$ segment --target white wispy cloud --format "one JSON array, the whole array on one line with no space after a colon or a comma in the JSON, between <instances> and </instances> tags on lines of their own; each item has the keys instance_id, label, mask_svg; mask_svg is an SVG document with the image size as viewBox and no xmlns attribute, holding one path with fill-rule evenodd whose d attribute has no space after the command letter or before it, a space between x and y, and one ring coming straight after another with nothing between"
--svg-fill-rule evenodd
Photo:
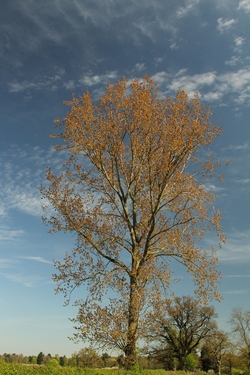
<instances>
[{"instance_id":1,"label":"white wispy cloud","mask_svg":"<svg viewBox=\"0 0 250 375\"><path fill-rule=\"evenodd\" d=\"M82 85L87 86L91 86L101 84L107 84L108 82L113 80L117 78L117 73L116 71L112 71L104 74L99 75L95 75L89 74L83 76L79 81Z\"/></svg>"},{"instance_id":2,"label":"white wispy cloud","mask_svg":"<svg viewBox=\"0 0 250 375\"><path fill-rule=\"evenodd\" d=\"M199 8L200 0L185 0L180 7L177 1L169 6L162 0L147 1L149 0L123 2L119 3L112 1L95 0L95 2L84 2L76 0L70 2L66 0L54 1L44 0L42 4L32 0L28 4L17 0L13 0L9 6L14 12L16 18L11 20L11 12L6 12L8 17L0 17L0 43L5 44L8 39L4 57L9 63L21 66L25 64L25 56L40 52L44 54L44 47L47 43L50 48L64 46L66 54L72 51L72 46L75 42L79 42L81 46L77 52L78 58L96 58L95 48L96 44L89 40L89 32L94 35L96 31L100 32L104 30L106 35L109 34L110 41L115 40L129 42L136 46L140 44L145 37L158 44L159 31L166 33L166 37L170 39L178 33L179 23L188 14L192 14ZM30 82L10 82L9 89L13 92L19 92L31 88L40 90L45 83L37 80ZM171 43L171 48L178 48L176 40ZM1 34L5 36L1 40ZM55 85L54 90L59 86ZM12 27L14 21L15 27Z\"/></svg>"},{"instance_id":3,"label":"white wispy cloud","mask_svg":"<svg viewBox=\"0 0 250 375\"><path fill-rule=\"evenodd\" d=\"M163 71L159 72L153 75L152 78L158 85L162 85L167 84L167 83L170 78L169 74L167 72Z\"/></svg>"},{"instance_id":4,"label":"white wispy cloud","mask_svg":"<svg viewBox=\"0 0 250 375\"><path fill-rule=\"evenodd\" d=\"M191 76L178 72L177 77L173 78L168 87L169 87L170 90L175 92L180 88L184 89L188 94L192 96L197 92L198 92L202 89L204 89L204 87L211 86L215 83L216 77L216 72L209 72L201 74L196 74L192 76ZM183 73L185 73L185 70L183 70Z\"/></svg>"},{"instance_id":5,"label":"white wispy cloud","mask_svg":"<svg viewBox=\"0 0 250 375\"><path fill-rule=\"evenodd\" d=\"M37 262L49 264L53 264L53 262L47 260L39 256L18 256L17 259L29 260Z\"/></svg>"},{"instance_id":6,"label":"white wispy cloud","mask_svg":"<svg viewBox=\"0 0 250 375\"><path fill-rule=\"evenodd\" d=\"M25 91L36 90L40 91L41 90L49 90L53 91L57 89L62 86L58 82L62 80L65 73L65 70L57 67L53 76L46 76L36 77L34 78L30 81L25 80L20 82L16 81L8 83L9 91L9 92L13 93L17 93Z\"/></svg>"},{"instance_id":7,"label":"white wispy cloud","mask_svg":"<svg viewBox=\"0 0 250 375\"><path fill-rule=\"evenodd\" d=\"M36 83L25 81L21 81L23 82L11 82L8 84L9 88L9 91L14 93L15 92L19 92L32 89L42 89L43 87L44 86L40 84L42 83Z\"/></svg>"},{"instance_id":8,"label":"white wispy cloud","mask_svg":"<svg viewBox=\"0 0 250 375\"><path fill-rule=\"evenodd\" d=\"M250 13L250 0L240 0L239 3L238 10L243 10L248 13L249 11Z\"/></svg>"},{"instance_id":9,"label":"white wispy cloud","mask_svg":"<svg viewBox=\"0 0 250 375\"><path fill-rule=\"evenodd\" d=\"M177 9L176 16L178 18L182 18L186 16L189 13L194 10L197 5L199 4L200 0L190 0L186 2L185 6L181 7L181 6Z\"/></svg>"},{"instance_id":10,"label":"white wispy cloud","mask_svg":"<svg viewBox=\"0 0 250 375\"><path fill-rule=\"evenodd\" d=\"M249 148L249 145L246 143L242 144L237 144L239 145L235 144L236 145L230 144L225 148L223 149L234 150L245 150Z\"/></svg>"},{"instance_id":11,"label":"white wispy cloud","mask_svg":"<svg viewBox=\"0 0 250 375\"><path fill-rule=\"evenodd\" d=\"M0 269L3 268L1 269L6 268L11 268L16 262L16 261L12 259L0 258Z\"/></svg>"},{"instance_id":12,"label":"white wispy cloud","mask_svg":"<svg viewBox=\"0 0 250 375\"><path fill-rule=\"evenodd\" d=\"M60 74L58 73L51 77L43 76L32 79L32 81L26 81L28 80L18 82L17 80L13 82L8 82L9 93L25 93L24 99L28 100L32 99L31 91L55 91L63 88L71 91L78 87L84 86L84 88L100 85L105 85L109 82L112 82L117 79L118 75L117 71L109 71L104 74L93 74L89 73L85 74L77 80L69 80L65 82L63 80L64 71L60 69ZM143 64L137 64L136 68L138 71L143 70Z\"/></svg>"},{"instance_id":13,"label":"white wispy cloud","mask_svg":"<svg viewBox=\"0 0 250 375\"><path fill-rule=\"evenodd\" d=\"M165 58L163 57L156 57L155 59L154 57L155 66L157 66L162 63L163 63L163 62Z\"/></svg>"},{"instance_id":14,"label":"white wispy cloud","mask_svg":"<svg viewBox=\"0 0 250 375\"><path fill-rule=\"evenodd\" d=\"M2 272L2 276L11 281L22 285L28 287L35 287L36 285L42 283L40 282L44 280L45 279L36 275L28 276L21 273L7 273L3 274Z\"/></svg>"},{"instance_id":15,"label":"white wispy cloud","mask_svg":"<svg viewBox=\"0 0 250 375\"><path fill-rule=\"evenodd\" d=\"M249 293L250 292L246 289L233 289L235 290L230 290L223 292L224 294L231 295L244 295Z\"/></svg>"},{"instance_id":16,"label":"white wispy cloud","mask_svg":"<svg viewBox=\"0 0 250 375\"><path fill-rule=\"evenodd\" d=\"M219 74L215 71L192 75L188 75L186 69L182 69L173 77L163 71L156 73L152 77L158 84L163 96L166 96L166 94L176 92L179 88L183 89L191 96L198 92L201 98L209 102L218 101L222 102L227 95L227 101L233 100L236 104L241 105L250 102L250 93L249 89L250 83L250 66L232 72L227 72Z\"/></svg>"},{"instance_id":17,"label":"white wispy cloud","mask_svg":"<svg viewBox=\"0 0 250 375\"><path fill-rule=\"evenodd\" d=\"M179 48L176 42L177 41L171 40L170 41L170 49L174 50L178 50Z\"/></svg>"},{"instance_id":18,"label":"white wispy cloud","mask_svg":"<svg viewBox=\"0 0 250 375\"><path fill-rule=\"evenodd\" d=\"M24 235L24 231L22 230L15 230L8 228L0 228L0 241L17 241L20 237Z\"/></svg>"},{"instance_id":19,"label":"white wispy cloud","mask_svg":"<svg viewBox=\"0 0 250 375\"><path fill-rule=\"evenodd\" d=\"M233 19L223 19L221 16L217 21L217 30L221 33L222 33L232 28L237 22L237 20Z\"/></svg>"},{"instance_id":20,"label":"white wispy cloud","mask_svg":"<svg viewBox=\"0 0 250 375\"><path fill-rule=\"evenodd\" d=\"M155 28L146 21L148 20L140 19L135 21L134 20L133 25L134 27L137 32L139 31L139 35L140 34L149 39L153 42L156 42L156 33L154 29Z\"/></svg>"},{"instance_id":21,"label":"white wispy cloud","mask_svg":"<svg viewBox=\"0 0 250 375\"><path fill-rule=\"evenodd\" d=\"M234 66L236 65L241 61L239 56L235 56L235 55L233 56L228 60L225 61L226 66L227 65Z\"/></svg>"},{"instance_id":22,"label":"white wispy cloud","mask_svg":"<svg viewBox=\"0 0 250 375\"><path fill-rule=\"evenodd\" d=\"M245 42L245 38L243 37L236 37L234 40L236 47L241 47Z\"/></svg>"},{"instance_id":23,"label":"white wispy cloud","mask_svg":"<svg viewBox=\"0 0 250 375\"><path fill-rule=\"evenodd\" d=\"M75 89L76 88L76 84L74 80L69 80L69 81L63 84L63 85L67 90L71 90L71 91Z\"/></svg>"},{"instance_id":24,"label":"white wispy cloud","mask_svg":"<svg viewBox=\"0 0 250 375\"><path fill-rule=\"evenodd\" d=\"M223 278L250 278L250 274L228 274L230 275L223 274Z\"/></svg>"},{"instance_id":25,"label":"white wispy cloud","mask_svg":"<svg viewBox=\"0 0 250 375\"><path fill-rule=\"evenodd\" d=\"M10 208L15 209L17 209L30 215L37 216L41 216L43 212L42 207L41 197L39 191L39 190L34 189L30 188L28 192L22 189L18 188L14 189L16 190L11 190L11 191L7 189L8 199L10 204Z\"/></svg>"},{"instance_id":26,"label":"white wispy cloud","mask_svg":"<svg viewBox=\"0 0 250 375\"><path fill-rule=\"evenodd\" d=\"M2 218L6 216L6 208L4 207L4 203L2 202L0 202L0 217L2 217Z\"/></svg>"},{"instance_id":27,"label":"white wispy cloud","mask_svg":"<svg viewBox=\"0 0 250 375\"><path fill-rule=\"evenodd\" d=\"M227 239L226 243L220 251L218 252L219 260L225 262L233 262L246 263L250 262L250 253L249 249L250 239L250 230L239 231L233 230L227 235Z\"/></svg>"},{"instance_id":28,"label":"white wispy cloud","mask_svg":"<svg viewBox=\"0 0 250 375\"><path fill-rule=\"evenodd\" d=\"M61 167L62 161L64 156L61 153L59 156L51 146L47 151L37 146L33 147L26 146L23 150L14 145L8 151L0 153L0 161L1 165L0 176L0 216L3 220L7 217L10 210L18 210L33 216L37 216L41 217L43 213L41 196L40 189L40 185L46 183L45 176L45 171L47 166L52 167L54 171L58 171ZM0 239L14 239L24 233L21 231L10 231L8 227L0 228Z\"/></svg>"},{"instance_id":29,"label":"white wispy cloud","mask_svg":"<svg viewBox=\"0 0 250 375\"><path fill-rule=\"evenodd\" d=\"M225 190L225 187L221 187L211 183L207 183L205 186L205 188L209 191L211 191L215 193L220 192Z\"/></svg>"},{"instance_id":30,"label":"white wispy cloud","mask_svg":"<svg viewBox=\"0 0 250 375\"><path fill-rule=\"evenodd\" d=\"M236 180L237 183L246 184L250 183L250 178L248 178L244 179Z\"/></svg>"},{"instance_id":31,"label":"white wispy cloud","mask_svg":"<svg viewBox=\"0 0 250 375\"><path fill-rule=\"evenodd\" d=\"M143 71L144 69L145 71L145 63L138 63L136 64L134 69L139 72Z\"/></svg>"}]
</instances>

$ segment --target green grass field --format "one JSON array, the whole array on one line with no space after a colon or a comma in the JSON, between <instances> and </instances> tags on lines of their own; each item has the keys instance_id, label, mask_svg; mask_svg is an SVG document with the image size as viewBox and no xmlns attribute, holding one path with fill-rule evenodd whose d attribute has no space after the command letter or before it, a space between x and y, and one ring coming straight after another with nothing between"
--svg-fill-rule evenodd
<instances>
[{"instance_id":1,"label":"green grass field","mask_svg":"<svg viewBox=\"0 0 250 375\"><path fill-rule=\"evenodd\" d=\"M123 375L136 374L136 371L129 371L113 369L98 369L78 368L55 366L48 365L44 366L34 365L27 365L21 364L0 362L0 375ZM160 370L143 370L139 374L146 375L184 375L184 372L179 372Z\"/></svg>"}]
</instances>

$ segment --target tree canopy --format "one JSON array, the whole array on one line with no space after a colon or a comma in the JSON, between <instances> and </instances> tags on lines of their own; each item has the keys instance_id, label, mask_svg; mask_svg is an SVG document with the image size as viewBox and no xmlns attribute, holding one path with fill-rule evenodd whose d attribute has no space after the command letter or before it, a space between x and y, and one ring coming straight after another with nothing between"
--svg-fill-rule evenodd
<instances>
[{"instance_id":1,"label":"tree canopy","mask_svg":"<svg viewBox=\"0 0 250 375\"><path fill-rule=\"evenodd\" d=\"M183 90L178 91L175 98L160 98L155 84L151 78L145 77L142 81L134 80L130 83L124 78L113 85L109 84L97 104L93 104L89 91L79 98L73 97L72 101L64 102L71 108L65 118L56 122L61 132L52 136L61 139L56 149L68 152L68 158L63 163L61 172L57 175L48 167L47 172L48 187L42 187L42 194L54 209L51 215L44 218L45 223L51 226L51 232L62 231L76 233L75 247L71 252L67 252L64 261L55 261L58 272L53 276L59 291L64 292L67 299L75 288L85 284L88 294L78 301L79 311L76 321L78 330L76 336L104 346L117 346L125 352L128 367L134 365L136 358L136 342L140 332L140 319L147 306L170 286L171 274L170 260L174 260L184 265L193 278L197 294L204 299L220 298L217 288L219 277L215 248L204 249L199 245L207 231L214 229L220 242L225 240L220 225L220 212L214 208L214 195L206 186L207 178L213 177L218 163L212 161L211 155L205 156L207 147L223 130L210 123L211 111L200 102L197 94L191 100ZM110 303L102 299L107 292L113 293ZM90 324L94 314L98 317L99 324Z\"/></svg>"},{"instance_id":2,"label":"tree canopy","mask_svg":"<svg viewBox=\"0 0 250 375\"><path fill-rule=\"evenodd\" d=\"M178 365L181 370L186 370L186 362L187 356L195 351L195 350L204 339L208 340L210 336L212 336L216 333L217 325L215 319L217 316L213 306L205 306L199 303L199 301L189 296L184 296L163 300L159 309L159 302L151 311L145 329L147 332L146 336L149 342L160 343L160 349L162 352L162 346L168 347L172 350L173 355L178 361Z\"/></svg>"}]
</instances>

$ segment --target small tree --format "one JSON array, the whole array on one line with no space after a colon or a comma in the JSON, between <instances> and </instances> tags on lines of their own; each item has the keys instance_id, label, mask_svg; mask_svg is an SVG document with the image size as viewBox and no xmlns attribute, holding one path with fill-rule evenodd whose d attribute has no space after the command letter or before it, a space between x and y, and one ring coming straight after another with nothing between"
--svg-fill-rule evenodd
<instances>
[{"instance_id":1,"label":"small tree","mask_svg":"<svg viewBox=\"0 0 250 375\"><path fill-rule=\"evenodd\" d=\"M44 355L43 352L40 352L37 357L37 364L39 365L43 364L44 359Z\"/></svg>"},{"instance_id":2,"label":"small tree","mask_svg":"<svg viewBox=\"0 0 250 375\"><path fill-rule=\"evenodd\" d=\"M153 368L163 368L166 370L172 370L176 371L178 366L178 359L176 358L171 346L169 345L168 345L163 348L160 346L150 350L149 361L150 361L150 365L151 367L153 363Z\"/></svg>"},{"instance_id":3,"label":"small tree","mask_svg":"<svg viewBox=\"0 0 250 375\"><path fill-rule=\"evenodd\" d=\"M87 348L82 348L77 354L77 366L80 367L96 368L101 367L103 366L103 362L101 358L93 349Z\"/></svg>"},{"instance_id":4,"label":"small tree","mask_svg":"<svg viewBox=\"0 0 250 375\"><path fill-rule=\"evenodd\" d=\"M74 353L70 356L72 357L68 359L68 365L71 367L77 367L77 355L78 354Z\"/></svg>"},{"instance_id":5,"label":"small tree","mask_svg":"<svg viewBox=\"0 0 250 375\"><path fill-rule=\"evenodd\" d=\"M210 370L215 370L216 365L215 367L214 357L209 348L208 345L204 344L201 349L200 355L200 359L201 367L202 371L207 372Z\"/></svg>"},{"instance_id":6,"label":"small tree","mask_svg":"<svg viewBox=\"0 0 250 375\"><path fill-rule=\"evenodd\" d=\"M29 356L28 363L31 364L37 364L37 357L33 356Z\"/></svg>"},{"instance_id":7,"label":"small tree","mask_svg":"<svg viewBox=\"0 0 250 375\"><path fill-rule=\"evenodd\" d=\"M159 304L153 309L149 317L147 334L147 338L151 341L158 341L162 345L168 345L172 350L174 357L178 359L178 367L182 370L187 370L187 356L194 352L202 340L212 335L217 326L215 320L216 314L213 307L200 305L199 301L189 296L184 296L182 297L176 297L172 300L166 299L159 310Z\"/></svg>"},{"instance_id":8,"label":"small tree","mask_svg":"<svg viewBox=\"0 0 250 375\"><path fill-rule=\"evenodd\" d=\"M47 365L46 364L52 359L52 356L49 352L48 354L44 356L43 360L43 364Z\"/></svg>"},{"instance_id":9,"label":"small tree","mask_svg":"<svg viewBox=\"0 0 250 375\"><path fill-rule=\"evenodd\" d=\"M195 369L199 361L198 357L197 356L197 355L191 353L187 355L186 360L186 370L189 371L193 372Z\"/></svg>"},{"instance_id":10,"label":"small tree","mask_svg":"<svg viewBox=\"0 0 250 375\"><path fill-rule=\"evenodd\" d=\"M59 361L60 366L67 366L68 364L68 358L64 355L65 356L60 356Z\"/></svg>"},{"instance_id":11,"label":"small tree","mask_svg":"<svg viewBox=\"0 0 250 375\"><path fill-rule=\"evenodd\" d=\"M223 372L227 373L228 374L236 375L243 372L247 371L247 369L246 364L244 360L239 354L238 352L236 355L235 347L232 343L230 349L226 352L223 358Z\"/></svg>"},{"instance_id":12,"label":"small tree","mask_svg":"<svg viewBox=\"0 0 250 375\"><path fill-rule=\"evenodd\" d=\"M65 103L71 108L64 121L56 120L62 132L52 137L59 137L64 141L55 148L68 151L68 158L63 164L64 171L57 177L49 168L47 172L48 188L42 188L43 197L50 202L54 210L51 216L44 219L46 224L52 225L51 232L62 231L76 233L76 245L72 253L67 253L63 262L54 262L59 272L53 276L58 286L57 291L63 291L67 299L73 290L83 284L88 290L87 299L78 301L79 311L76 321L78 331L75 337L108 347L119 347L125 354L127 367L134 366L136 359L136 344L140 331L140 321L144 307L151 304L156 294L162 292L162 285L169 286L171 273L169 259L175 260L183 264L193 276L199 294L205 298L220 298L217 289L219 276L214 248L207 252L200 248L200 241L208 230L215 229L221 241L224 237L220 227L220 212L214 209L214 194L206 188L206 178L213 175L216 165L210 157L199 159L199 150L208 145L221 133L221 128L210 124L211 111L201 104L197 95L190 100L183 90L179 90L175 98L160 99L155 84L148 76L141 81L134 80L129 84L125 78L114 85L109 84L104 95L100 98L98 106L93 104L89 93ZM110 290L117 296L108 304L103 305L103 296ZM98 324L92 325L93 316L98 316Z\"/></svg>"},{"instance_id":13,"label":"small tree","mask_svg":"<svg viewBox=\"0 0 250 375\"><path fill-rule=\"evenodd\" d=\"M231 346L228 336L224 331L216 330L204 340L206 342L202 348L201 353L201 359L203 370L207 371L212 368L220 375L221 375L221 371L224 357L229 350Z\"/></svg>"},{"instance_id":14,"label":"small tree","mask_svg":"<svg viewBox=\"0 0 250 375\"><path fill-rule=\"evenodd\" d=\"M103 362L103 366L106 367L114 367L118 365L118 364L115 358L110 356L108 353L103 353L101 357L101 358Z\"/></svg>"}]
</instances>

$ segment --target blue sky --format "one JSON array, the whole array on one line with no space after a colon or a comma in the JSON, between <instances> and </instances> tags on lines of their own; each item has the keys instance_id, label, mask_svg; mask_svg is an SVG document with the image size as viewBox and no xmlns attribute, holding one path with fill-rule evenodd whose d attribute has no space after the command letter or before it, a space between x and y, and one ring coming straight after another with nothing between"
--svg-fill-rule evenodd
<instances>
[{"instance_id":1,"label":"blue sky","mask_svg":"<svg viewBox=\"0 0 250 375\"><path fill-rule=\"evenodd\" d=\"M225 132L209 147L212 154L223 161L230 159L232 164L224 170L226 184L220 185L212 180L209 187L218 195L217 206L221 208L227 243L218 253L222 276L220 291L225 300L214 304L219 315L218 323L220 329L231 330L227 323L232 308L238 306L249 309L250 283L250 152L249 118L250 110L250 21L250 0L71 0L1 0L0 5L0 64L1 68L0 85L0 250L0 353L11 352L36 355L40 352L67 355L79 350L83 346L74 344L66 338L73 334L73 326L67 317L74 317L76 310L73 306L63 307L63 296L54 294L54 286L51 276L54 271L53 259L62 259L65 252L74 246L74 238L63 234L49 235L41 219L42 213L39 186L44 183L45 168L50 165L55 170L60 162L59 155L53 151L53 142L48 136L55 131L53 121L57 116L63 118L67 109L61 101L71 99L73 93L78 96L88 89L95 100L102 94L108 81L114 82L124 76L129 79L150 75L156 81L162 97L175 94L179 87L191 95L198 92L203 103L210 104L214 113L213 122L219 121ZM175 270L182 281L176 290L181 294L192 294L191 279ZM204 245L208 247L216 241L209 235Z\"/></svg>"}]
</instances>

